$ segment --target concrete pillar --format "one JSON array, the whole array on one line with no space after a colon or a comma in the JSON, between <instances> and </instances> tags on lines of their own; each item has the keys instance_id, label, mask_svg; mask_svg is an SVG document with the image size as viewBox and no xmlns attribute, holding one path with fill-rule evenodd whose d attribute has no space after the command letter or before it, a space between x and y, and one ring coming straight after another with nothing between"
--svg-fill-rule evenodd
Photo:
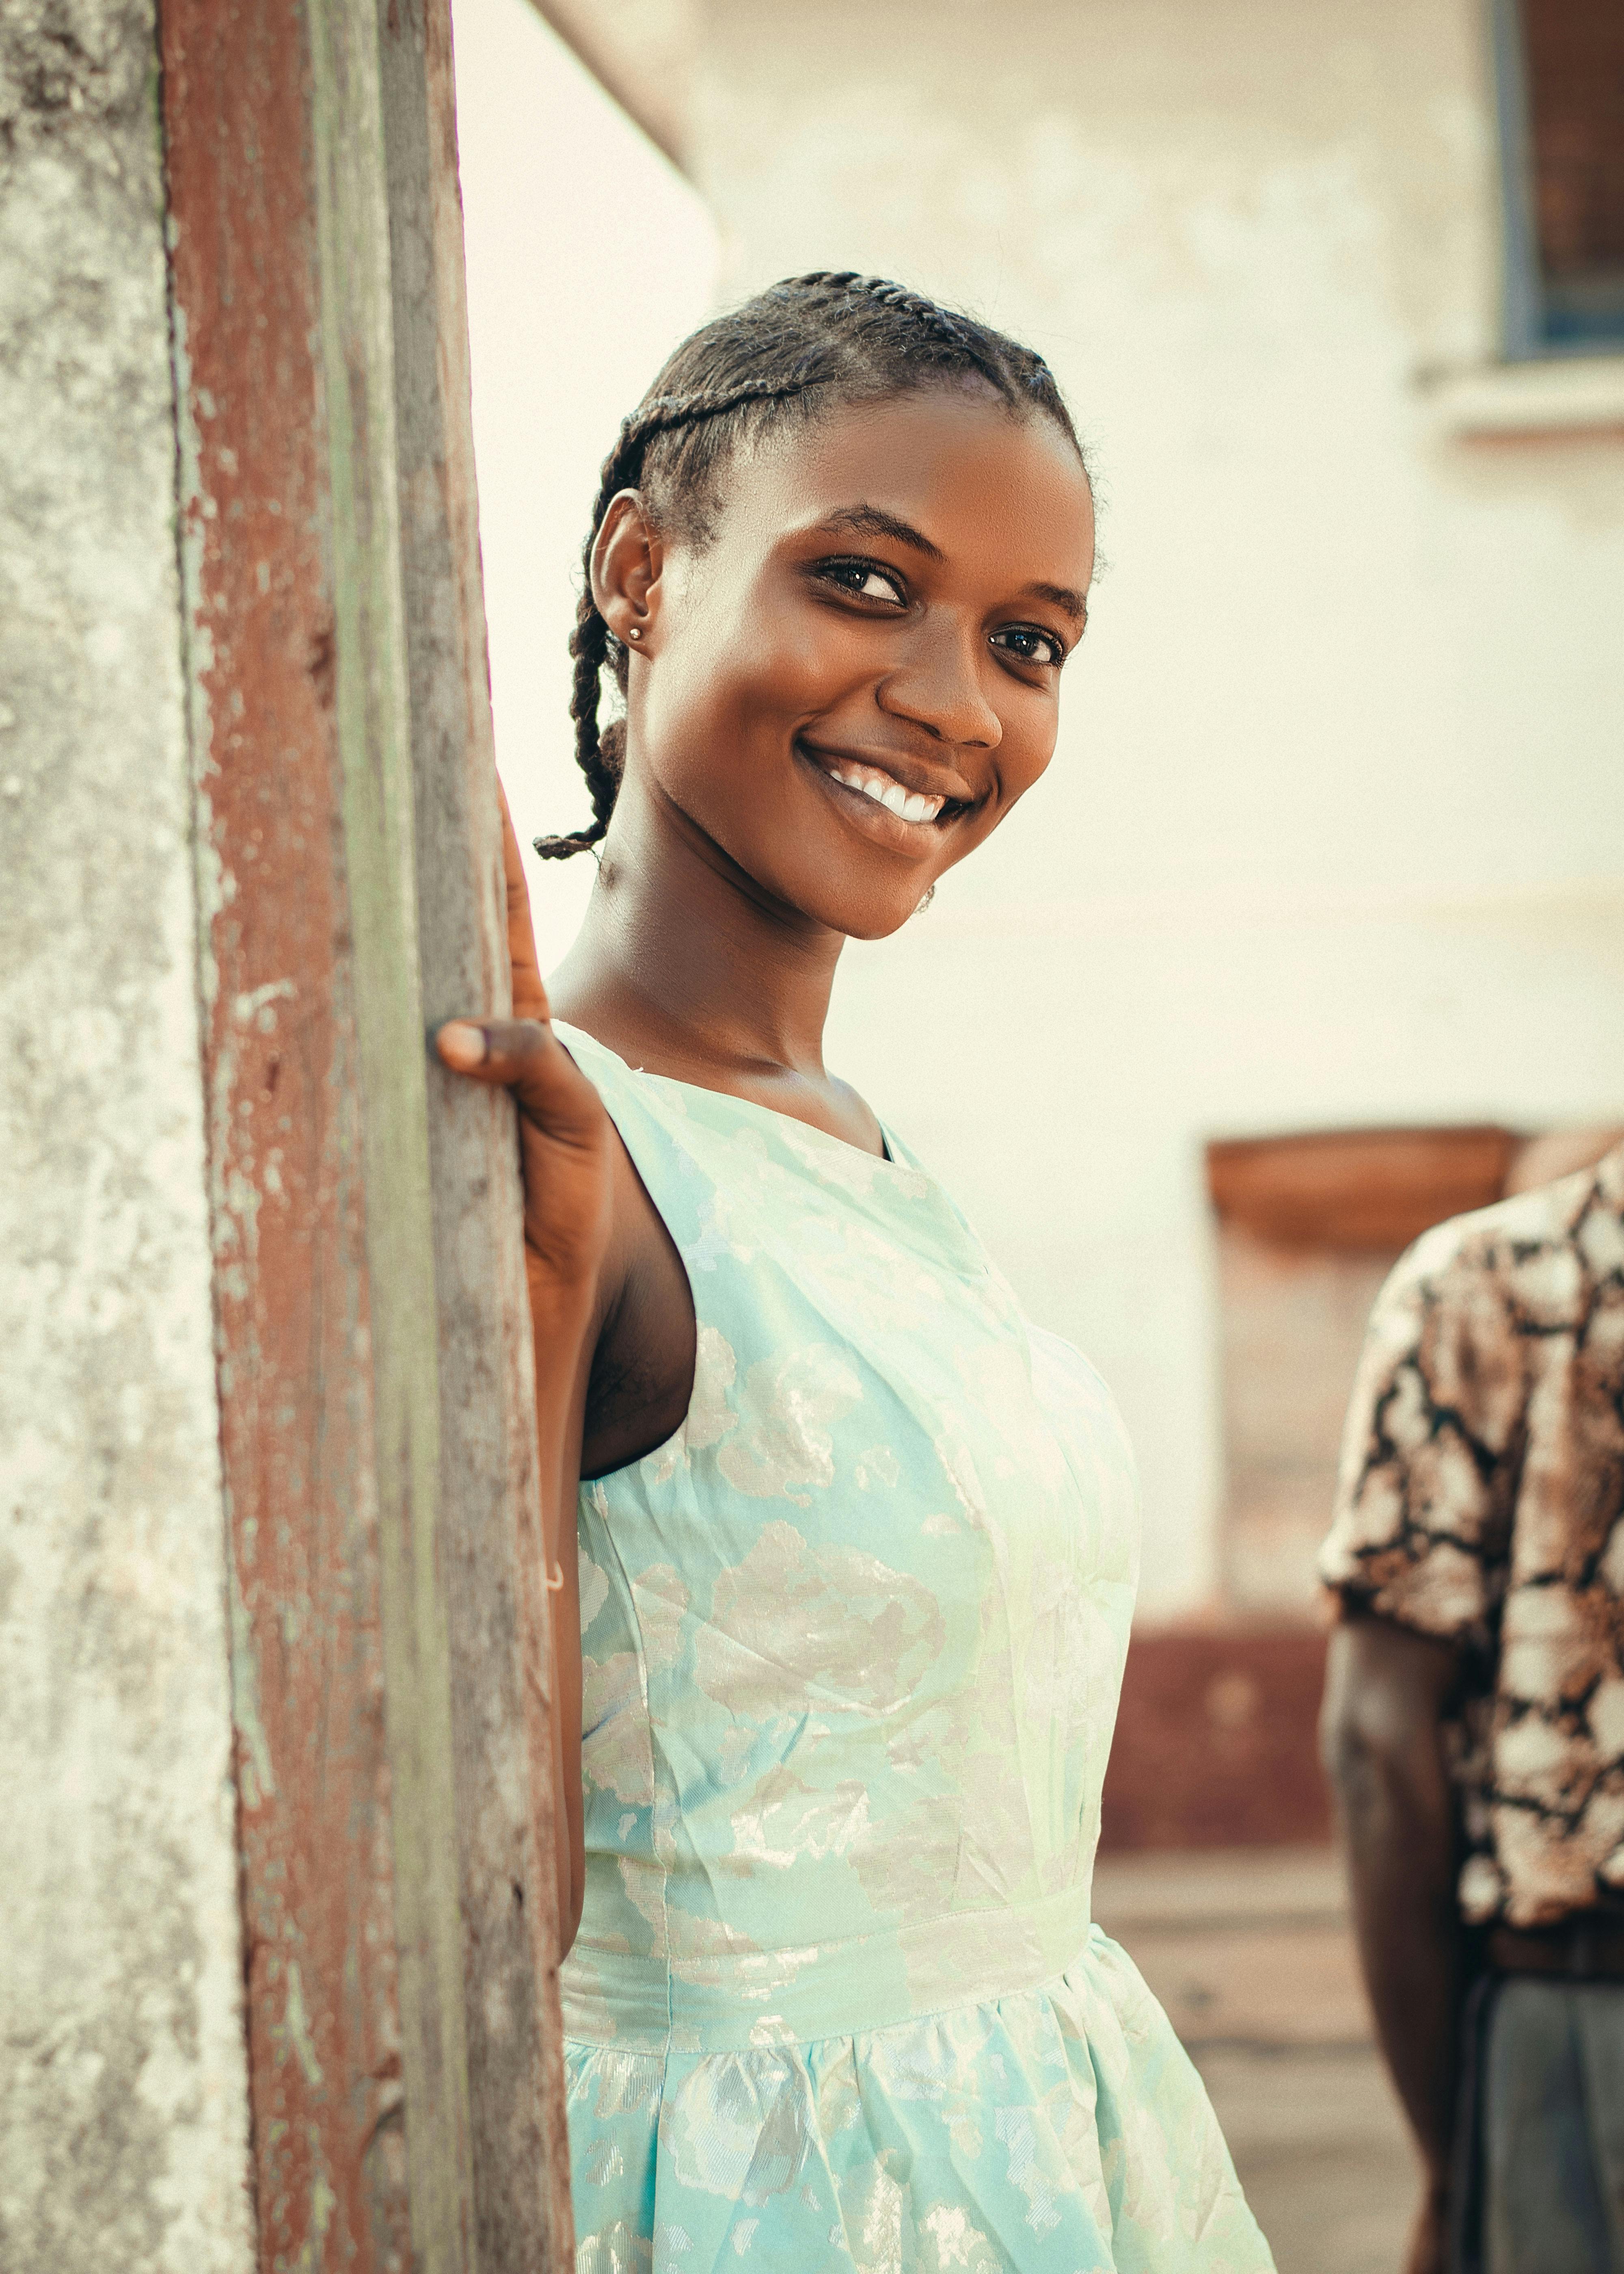
<instances>
[{"instance_id":1,"label":"concrete pillar","mask_svg":"<svg viewBox=\"0 0 1624 2274\"><path fill-rule=\"evenodd\" d=\"M118 2267L123 2274L244 2274L252 2263L225 1566L195 965L198 927L175 529L175 457L154 16L147 0L24 0L0 13L0 2263L11 2274Z\"/></svg>"}]
</instances>

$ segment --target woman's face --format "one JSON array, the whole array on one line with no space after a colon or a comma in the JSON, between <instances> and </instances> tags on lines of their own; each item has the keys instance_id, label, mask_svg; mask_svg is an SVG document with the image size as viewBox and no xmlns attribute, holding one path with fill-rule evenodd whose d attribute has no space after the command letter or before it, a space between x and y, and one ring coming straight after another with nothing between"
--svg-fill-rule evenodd
<instances>
[{"instance_id":1,"label":"woman's face","mask_svg":"<svg viewBox=\"0 0 1624 2274\"><path fill-rule=\"evenodd\" d=\"M1046 768L1056 742L1062 666L1080 636L1094 558L1093 498L1072 445L1045 415L1013 416L987 388L946 388L837 412L808 429L788 421L724 466L724 500L703 548L651 535L629 494L610 509L594 562L594 589L606 619L631 650L626 792L700 844L718 850L773 901L840 934L877 938L906 922L934 881L984 839Z\"/></svg>"}]
</instances>

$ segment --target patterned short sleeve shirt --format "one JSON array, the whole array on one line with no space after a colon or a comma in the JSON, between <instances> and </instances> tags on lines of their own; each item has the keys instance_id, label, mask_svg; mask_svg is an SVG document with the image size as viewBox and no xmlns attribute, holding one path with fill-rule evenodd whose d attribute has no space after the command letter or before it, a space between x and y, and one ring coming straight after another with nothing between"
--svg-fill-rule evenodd
<instances>
[{"instance_id":1,"label":"patterned short sleeve shirt","mask_svg":"<svg viewBox=\"0 0 1624 2274\"><path fill-rule=\"evenodd\" d=\"M1593 1906L1624 1904L1624 1145L1593 1169L1436 1228L1402 1258L1375 1306L1348 1421L1335 1520L1320 1560L1322 1577L1345 1604L1463 1646L1461 1715L1448 1733L1463 1797L1468 1851L1459 1886L1466 1918L1538 1926Z\"/></svg>"}]
</instances>

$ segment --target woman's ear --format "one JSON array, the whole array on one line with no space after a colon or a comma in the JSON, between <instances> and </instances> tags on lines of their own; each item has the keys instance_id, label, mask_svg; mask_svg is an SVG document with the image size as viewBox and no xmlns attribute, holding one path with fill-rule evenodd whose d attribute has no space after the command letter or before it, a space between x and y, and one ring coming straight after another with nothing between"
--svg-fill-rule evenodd
<instances>
[{"instance_id":1,"label":"woman's ear","mask_svg":"<svg viewBox=\"0 0 1624 2274\"><path fill-rule=\"evenodd\" d=\"M592 550L590 576L593 601L611 632L624 644L646 653L657 614L663 547L637 490L619 491L607 507Z\"/></svg>"}]
</instances>

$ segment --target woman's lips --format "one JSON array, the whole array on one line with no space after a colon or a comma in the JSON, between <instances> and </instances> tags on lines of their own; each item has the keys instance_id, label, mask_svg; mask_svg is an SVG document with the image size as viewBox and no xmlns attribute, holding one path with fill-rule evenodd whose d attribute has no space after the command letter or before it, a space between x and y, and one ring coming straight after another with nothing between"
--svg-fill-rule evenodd
<instances>
[{"instance_id":1,"label":"woman's lips","mask_svg":"<svg viewBox=\"0 0 1624 2274\"><path fill-rule=\"evenodd\" d=\"M909 787L894 774L879 766L838 752L825 751L803 742L798 746L818 770L845 788L867 798L906 823L921 827L934 824L951 800L946 794Z\"/></svg>"}]
</instances>

